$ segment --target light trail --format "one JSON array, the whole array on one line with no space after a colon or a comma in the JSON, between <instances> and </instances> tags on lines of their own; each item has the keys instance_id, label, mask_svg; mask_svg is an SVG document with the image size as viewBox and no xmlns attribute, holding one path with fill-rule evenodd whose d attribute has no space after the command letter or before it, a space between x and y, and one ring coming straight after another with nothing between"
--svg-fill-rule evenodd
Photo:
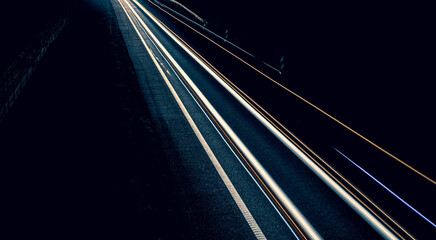
<instances>
[{"instance_id":1,"label":"light trail","mask_svg":"<svg viewBox=\"0 0 436 240\"><path fill-rule=\"evenodd\" d=\"M294 134L285 127L267 111L231 81L210 63L181 38L158 19L157 20L180 41L194 53L210 68L219 76L236 92L253 108L290 141L296 146L335 181L351 195L361 204L384 224L400 238L405 239L401 235L372 209L339 180L321 164L303 149L303 147L309 151L314 156L326 166L343 181L382 214L407 235L412 239L415 239L409 232L400 225L375 203L337 171L303 142ZM169 11L172 9L167 7ZM294 142L294 139L299 142ZM165 7L167 6L161 4Z\"/></svg>"},{"instance_id":2,"label":"light trail","mask_svg":"<svg viewBox=\"0 0 436 240\"><path fill-rule=\"evenodd\" d=\"M147 15L171 38L208 72L231 94L271 132L283 143L298 157L323 181L354 210L378 232L386 239L399 239L390 231L364 207L360 204L342 188L319 167L312 161L295 145L266 119L236 92L220 77L210 68L180 40L178 36L174 33L137 1L133 0L134 3Z\"/></svg>"},{"instance_id":3,"label":"light trail","mask_svg":"<svg viewBox=\"0 0 436 240\"><path fill-rule=\"evenodd\" d=\"M309 154L301 147L303 146L316 157L333 172L359 194L375 208L412 239L416 239L412 235L387 214L362 192L337 171L305 144L296 136L285 127L255 101L239 88L218 70L181 38L158 19L157 20L180 41L194 53L210 68L219 76L236 92L253 108L272 125L290 141L296 146L316 164L351 195L361 204L384 224L388 227L397 235L402 239L405 239L388 224L376 213L334 176ZM294 138L299 142L297 143L292 139Z\"/></svg>"},{"instance_id":4,"label":"light trail","mask_svg":"<svg viewBox=\"0 0 436 240\"><path fill-rule=\"evenodd\" d=\"M369 173L368 172L353 161L340 151L334 147L333 146L331 147L335 150L359 169L376 182L391 194L396 198L399 200L409 208L416 213L422 218L436 228L436 224L434 223L421 213L408 203L391 190L378 180Z\"/></svg>"},{"instance_id":5,"label":"light trail","mask_svg":"<svg viewBox=\"0 0 436 240\"><path fill-rule=\"evenodd\" d=\"M253 233L258 240L266 240L266 238L256 221L240 196L233 184L224 170L213 152L200 131L180 98L159 64L156 59L158 59L153 52L148 46L125 8L121 2L122 0L118 0L119 2L140 38L143 44L150 56L159 72L177 103L202 146L226 187L245 219L249 225ZM128 2L127 4L130 10L135 14L135 13L130 4ZM146 33L148 38L150 32Z\"/></svg>"},{"instance_id":6,"label":"light trail","mask_svg":"<svg viewBox=\"0 0 436 240\"><path fill-rule=\"evenodd\" d=\"M423 178L427 180L436 185L436 181L432 179L420 171L411 166L394 155L378 145L353 129L317 106L296 93L266 74L256 68L222 46L198 31L187 24L181 20L169 13L156 4L149 0L148 1L152 4L173 18L203 37L223 50L231 55L251 68L275 84L304 102L332 120L354 134L368 143L379 150L395 160L410 170L421 176ZM282 128L289 132L285 127Z\"/></svg>"},{"instance_id":7,"label":"light trail","mask_svg":"<svg viewBox=\"0 0 436 240\"><path fill-rule=\"evenodd\" d=\"M301 236L305 239L309 238L315 240L322 238L305 217L294 204L251 152L239 138L236 134L210 103L186 73L172 57L166 49L149 29L138 14L132 10L132 12L136 17L142 27L146 29L147 33L153 40L163 54L173 67L177 69L178 74L184 79L195 94L204 105L206 111L210 113L212 118L217 121L218 125L229 138L231 141L230 143L235 145L237 151L240 151L242 156L246 159L249 165L259 177L260 183L265 186L267 191L270 192L273 199L289 218L289 213L298 224L297 229L301 228L305 234ZM179 45L190 55L195 58L195 55L191 52L163 27L155 18L151 13L135 0L132 1L139 7L164 31ZM213 76L217 77L212 70L209 69L197 58L199 64L205 68ZM131 4L126 1L127 6Z\"/></svg>"}]
</instances>

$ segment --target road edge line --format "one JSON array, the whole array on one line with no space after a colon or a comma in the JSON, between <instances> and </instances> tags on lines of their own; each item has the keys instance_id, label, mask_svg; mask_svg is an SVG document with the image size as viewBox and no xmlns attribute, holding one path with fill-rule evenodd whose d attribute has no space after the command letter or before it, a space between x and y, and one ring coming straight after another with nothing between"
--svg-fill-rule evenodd
<instances>
[{"instance_id":1,"label":"road edge line","mask_svg":"<svg viewBox=\"0 0 436 240\"><path fill-rule=\"evenodd\" d=\"M135 0L132 1L140 8L172 39L210 74L232 95L271 132L301 160L328 186L371 226L383 237L386 239L399 239L388 229L370 213L350 195L343 189L320 168L282 134L275 128L255 110L232 89L225 82L182 43L159 23L151 13Z\"/></svg>"},{"instance_id":2,"label":"road edge line","mask_svg":"<svg viewBox=\"0 0 436 240\"><path fill-rule=\"evenodd\" d=\"M171 84L160 66L157 62L153 53L147 45L139 32L124 8L120 3L129 19L135 29L147 51L165 82L170 91L195 134L200 143L205 151L226 187L242 214L244 218L250 227L253 233L257 239L262 240L266 238L256 221L242 199L231 181L224 170L198 128L189 113L175 90ZM118 0L119 2L123 0Z\"/></svg>"}]
</instances>

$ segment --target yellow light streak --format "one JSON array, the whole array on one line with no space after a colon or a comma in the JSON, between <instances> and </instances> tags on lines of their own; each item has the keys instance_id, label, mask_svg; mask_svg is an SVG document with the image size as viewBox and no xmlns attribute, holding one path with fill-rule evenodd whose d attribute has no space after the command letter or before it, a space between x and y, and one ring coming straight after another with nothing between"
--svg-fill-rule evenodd
<instances>
[{"instance_id":1,"label":"yellow light streak","mask_svg":"<svg viewBox=\"0 0 436 240\"><path fill-rule=\"evenodd\" d=\"M231 195L253 232L257 239L262 240L267 240L254 218L250 212L242 199L231 181L227 175L200 131L189 113L175 90L166 76L163 70L157 61L157 58L152 51L147 45L139 32L137 28L134 24L126 9L128 7L134 13L130 5L126 6L123 0L118 0L118 1L135 29L148 53L170 91L188 122L202 146Z\"/></svg>"},{"instance_id":2,"label":"yellow light streak","mask_svg":"<svg viewBox=\"0 0 436 240\"><path fill-rule=\"evenodd\" d=\"M246 165L250 168L250 172L252 172L259 181L263 189L267 191L267 193L272 199L275 205L279 207L280 210L284 215L288 222L290 222L294 229L297 230L298 235L304 239L308 239L305 234L301 230L299 226L295 223L273 193L269 189L257 172L251 165L233 141L228 135L218 122L213 115L198 96L183 76L172 63L172 61L168 61L169 64L171 64L176 73L185 83L189 90L200 104L205 111L215 124L220 130L228 141L232 146L232 148L236 150L239 156L241 156ZM159 68L158 64L156 63L158 67ZM117 1L123 1L119 0Z\"/></svg>"},{"instance_id":3,"label":"yellow light streak","mask_svg":"<svg viewBox=\"0 0 436 240\"><path fill-rule=\"evenodd\" d=\"M406 233L410 238L414 239L414 237L403 228L394 220L386 213L381 209L363 193L330 165L318 155L295 135L286 128L277 120L264 109L244 92L240 89L198 53L176 34L172 30L168 28L169 32L170 31L189 48L199 57L221 77L229 84L232 89L239 93L244 100L246 101L257 111L275 127L304 153L331 177L338 183L350 194L356 199L363 205L380 220L402 239L405 239L399 234L379 216L360 199L351 191L338 180L317 161L309 154L297 143L291 138L281 129L282 128L294 138L314 155L318 158L331 170L356 191L369 202L386 217L394 223L398 227ZM276 123L282 127L279 128ZM260 107L262 111L258 111ZM272 122L270 118L273 120Z\"/></svg>"},{"instance_id":4,"label":"yellow light streak","mask_svg":"<svg viewBox=\"0 0 436 240\"><path fill-rule=\"evenodd\" d=\"M152 4L173 18L203 37L217 46L231 55L251 68L269 80L274 83L282 89L290 93L307 104L323 114L332 120L348 130L368 143L374 147L375 147L395 160L399 163L411 170L425 179L436 185L436 181L427 176L413 167L401 160L397 157L381 147L351 128L334 117L312 103L302 97L293 91L283 85L266 74L256 68L236 55L203 34L190 26L181 20L170 13L163 9L158 5L154 3L150 0L147 0ZM166 25L159 20L165 27ZM283 128L288 131L284 126Z\"/></svg>"},{"instance_id":5,"label":"yellow light streak","mask_svg":"<svg viewBox=\"0 0 436 240\"><path fill-rule=\"evenodd\" d=\"M232 87L235 91L239 93L244 100L245 100L257 111L303 152L339 184L351 195L363 205L382 222L392 230L397 235L402 239L405 239L397 232L369 207L340 181L326 169L300 146L300 144L302 145L310 152L320 160L332 171L351 187L370 203L387 218L405 233L412 239L416 239L385 212L381 209L363 193L330 165L305 144L301 140L285 127L269 113L250 97L226 77L188 44L161 21L156 18L163 26L173 34L210 67ZM264 184L260 178L247 162L247 161L239 151L236 146L232 143L230 139L215 120L214 121L221 130L224 135L247 164L251 170L264 185ZM287 135L290 135L300 143L299 145L291 138ZM284 129L288 134L287 134L280 129ZM264 188L269 192L268 188ZM274 196L270 193L273 198Z\"/></svg>"}]
</instances>

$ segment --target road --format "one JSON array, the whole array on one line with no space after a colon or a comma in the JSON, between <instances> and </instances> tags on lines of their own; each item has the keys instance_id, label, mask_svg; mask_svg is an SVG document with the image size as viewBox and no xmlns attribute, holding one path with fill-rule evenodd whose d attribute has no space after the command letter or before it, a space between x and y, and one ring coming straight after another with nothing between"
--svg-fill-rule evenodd
<instances>
[{"instance_id":1,"label":"road","mask_svg":"<svg viewBox=\"0 0 436 240\"><path fill-rule=\"evenodd\" d=\"M229 44L215 44L218 40L201 34L195 26L189 28L186 23L174 20L156 3L147 1L111 0L113 6L147 103L158 128L162 134L167 154L178 160L171 163L173 170L179 174L180 196L185 196L186 212L203 218L190 218L187 224L198 238L221 239L320 239L375 239L379 238L398 239L408 239L432 229L425 220L406 207L388 192L362 171L345 161L351 148L353 157L369 145L371 149L363 152L379 151L383 158L388 158L381 148L291 91L277 91L279 84L268 74L268 66L256 60L251 59ZM426 189L434 189L432 179L404 163L394 167L398 173L407 172L405 179L423 184ZM286 129L294 125L288 121L290 115L297 115L298 128L310 133L302 141ZM398 210L400 218L409 218L409 222L398 223L391 217L393 209ZM327 159L340 159L347 163L325 162L317 155L319 151ZM386 198L385 203L377 202L381 207L372 202L373 198ZM297 103L288 102L290 96L297 97ZM388 215L384 210L387 204L392 206ZM332 134L343 136L326 141ZM348 179L361 184L356 188ZM293 111L294 114L279 114L284 111ZM284 108L283 103L290 104L293 108ZM372 193L368 198L361 190ZM409 231L409 226L415 230L412 235ZM258 80L265 77L271 81ZM266 111L262 106L269 106Z\"/></svg>"}]
</instances>

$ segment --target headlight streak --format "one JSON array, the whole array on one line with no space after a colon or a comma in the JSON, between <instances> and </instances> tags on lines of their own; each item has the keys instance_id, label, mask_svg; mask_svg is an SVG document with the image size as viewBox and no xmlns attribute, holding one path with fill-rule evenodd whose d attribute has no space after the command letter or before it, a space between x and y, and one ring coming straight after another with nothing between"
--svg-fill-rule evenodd
<instances>
[{"instance_id":1,"label":"headlight streak","mask_svg":"<svg viewBox=\"0 0 436 240\"><path fill-rule=\"evenodd\" d=\"M369 211L373 214L396 234L402 239L404 239L399 233L388 224L375 212L369 207L342 183L328 171L316 160L301 147L303 146L312 154L317 158L328 168L369 203L387 219L397 227L403 231L406 235L412 239L416 239L412 235L381 209L370 199L344 177L333 168L319 156L315 153L297 137L279 122L270 114L235 85L216 69L205 59L200 55L182 39L175 34L171 29L167 29L170 31L192 51L194 52L212 69L229 84L232 89L240 94L242 98L246 101L274 126L312 160L340 185ZM433 180L428 178L423 174L415 169L412 168L388 152L376 145L372 142L345 125L343 125L344 127L385 153L410 169L414 171L431 182L435 183ZM218 46L230 54L233 55L233 54L216 43L212 40L205 36L182 21L169 13L149 0L149 2L173 18L192 30ZM172 11L180 16L179 14L170 8L162 4L167 10ZM331 118L334 118L324 112L322 113ZM292 136L299 144L289 137ZM342 125L343 124L335 119L332 119L338 122ZM310 102L305 102L310 105ZM237 57L239 60L244 61ZM287 89L285 90L289 91L291 90ZM300 98L297 94L296 96Z\"/></svg>"},{"instance_id":2,"label":"headlight streak","mask_svg":"<svg viewBox=\"0 0 436 240\"><path fill-rule=\"evenodd\" d=\"M215 168L225 185L227 189L230 193L233 199L236 203L242 214L252 230L254 234L258 240L266 240L266 238L255 220L229 178L206 141L195 123L175 90L169 81L164 72L157 61L157 57L147 45L139 32L132 19L129 15L126 9L121 2L122 0L118 0L120 4L141 40L143 44L153 61L158 70L165 82L170 91L183 113L188 122L202 146ZM128 2L127 4L128 6L133 13L136 14ZM151 41L154 45L154 43L150 38L146 30L146 35ZM160 51L159 53L164 57Z\"/></svg>"},{"instance_id":3,"label":"headlight streak","mask_svg":"<svg viewBox=\"0 0 436 240\"><path fill-rule=\"evenodd\" d=\"M173 18L180 22L192 30L217 46L231 55L251 68L255 71L281 88L290 93L299 99L315 109L335 122L354 134L382 152L386 154L410 170L414 172L422 177L427 180L436 185L436 181L432 179L420 171L411 166L383 148L373 142L359 133L340 121L317 106L296 93L285 86L251 65L222 46L206 36L174 16L161 8L161 7L157 5L150 0L147 0L152 4L163 11Z\"/></svg>"},{"instance_id":4,"label":"headlight streak","mask_svg":"<svg viewBox=\"0 0 436 240\"><path fill-rule=\"evenodd\" d=\"M412 206L404 200L391 190L378 180L369 173L368 172L353 161L340 151L334 147L333 146L331 147L335 150L346 159L363 172L381 186L404 204L412 210L422 218L436 228L436 224L434 223L417 210Z\"/></svg>"},{"instance_id":5,"label":"headlight streak","mask_svg":"<svg viewBox=\"0 0 436 240\"><path fill-rule=\"evenodd\" d=\"M252 107L222 79L212 70L205 65L205 63L201 61L199 57L192 52L175 36L157 19L147 10L135 0L133 0L137 6L141 8L162 30L190 55L208 72L226 89L249 111L277 137L293 152L333 190L351 207L361 216L378 232L387 239L397 239L397 237L393 234L380 222L342 188L305 155L275 128Z\"/></svg>"},{"instance_id":6,"label":"headlight streak","mask_svg":"<svg viewBox=\"0 0 436 240\"><path fill-rule=\"evenodd\" d=\"M373 214L384 224L402 239L404 239L399 233L388 224L372 209L359 198L330 172L320 163L312 157L314 156L318 159L328 168L349 186L381 213L396 226L412 239L416 239L412 235L381 209L363 193L318 155L314 151L301 141L301 140L285 127L255 101L239 88L204 58L199 54L188 44L176 34L171 29L167 28L178 40L182 42L203 61L210 68L218 75L254 109L258 112L290 141L296 146L313 161L352 196L369 211ZM156 20L165 26L159 19ZM308 150L311 154L308 153L304 148Z\"/></svg>"},{"instance_id":7,"label":"headlight streak","mask_svg":"<svg viewBox=\"0 0 436 240\"><path fill-rule=\"evenodd\" d=\"M140 22L142 27L148 29L147 31L154 40L153 41L170 61L180 74L187 82L190 87L206 106L206 110L210 111L215 119L217 120L224 131L230 138L232 142L236 144L238 150L244 154L242 154L261 177L262 183L263 184L267 183L269 190L273 192L273 197L281 200L277 203L280 203L282 208L286 209L285 214L291 213L294 219L298 221L299 227L303 228L305 234L311 239L322 239L317 232L301 213L300 213L298 209L275 182L267 172L233 131L222 118L201 92L195 85L189 77L156 38L135 11L132 11ZM153 21L157 21L144 7L134 0L133 2L143 10ZM176 43L180 45L191 57L193 53L189 52L184 45L176 41ZM165 31L167 31L158 22L157 24ZM203 62L200 61L199 64L205 67ZM174 39L172 35L167 32L170 37ZM213 73L209 68L207 72ZM125 2L129 5L131 3Z\"/></svg>"}]
</instances>

